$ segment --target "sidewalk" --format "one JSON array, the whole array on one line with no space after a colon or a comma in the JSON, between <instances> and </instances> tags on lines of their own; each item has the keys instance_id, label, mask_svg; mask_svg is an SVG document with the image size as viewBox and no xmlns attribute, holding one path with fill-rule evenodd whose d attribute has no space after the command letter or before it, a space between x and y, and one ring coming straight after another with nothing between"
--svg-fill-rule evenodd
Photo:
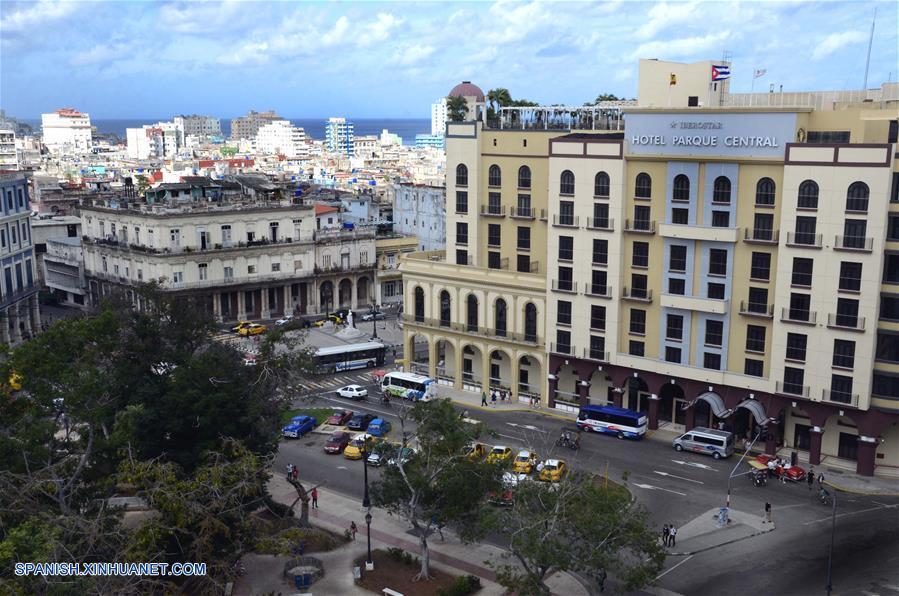
<instances>
[{"instance_id":1,"label":"sidewalk","mask_svg":"<svg viewBox=\"0 0 899 596\"><path fill-rule=\"evenodd\" d=\"M515 402L509 400L492 402L488 391L487 396L489 405L485 407L481 405L481 392L458 389L448 385L438 384L435 390L437 398L448 398L457 404L471 410L521 412L532 412L559 419L573 422L576 418L576 414L546 408L542 406L532 407L528 400Z\"/></svg>"},{"instance_id":2,"label":"sidewalk","mask_svg":"<svg viewBox=\"0 0 899 596\"><path fill-rule=\"evenodd\" d=\"M775 523L766 523L763 517L732 509L729 513L730 523L723 527L718 525L718 507L700 515L678 529L677 534L677 542L668 555L691 555L758 535L775 530Z\"/></svg>"}]
</instances>

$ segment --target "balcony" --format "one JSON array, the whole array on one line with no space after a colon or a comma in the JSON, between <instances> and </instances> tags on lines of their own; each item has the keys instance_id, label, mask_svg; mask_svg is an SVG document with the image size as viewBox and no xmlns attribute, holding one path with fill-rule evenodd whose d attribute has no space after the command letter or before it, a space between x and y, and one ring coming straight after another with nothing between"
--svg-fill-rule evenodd
<instances>
[{"instance_id":1,"label":"balcony","mask_svg":"<svg viewBox=\"0 0 899 596\"><path fill-rule=\"evenodd\" d=\"M773 319L774 308L773 304L760 303L754 302L748 302L740 301L739 314L745 316L757 317L769 319Z\"/></svg>"},{"instance_id":2,"label":"balcony","mask_svg":"<svg viewBox=\"0 0 899 596\"><path fill-rule=\"evenodd\" d=\"M852 394L847 392L824 389L822 392L822 400L831 403L845 405L852 407L858 407L859 394Z\"/></svg>"},{"instance_id":3,"label":"balcony","mask_svg":"<svg viewBox=\"0 0 899 596\"><path fill-rule=\"evenodd\" d=\"M838 250L864 252L872 252L873 248L873 237L849 236L835 236L834 250Z\"/></svg>"},{"instance_id":4,"label":"balcony","mask_svg":"<svg viewBox=\"0 0 899 596\"><path fill-rule=\"evenodd\" d=\"M830 313L828 316L827 326L831 328L858 331L864 331L865 327L865 318L852 315L848 315L836 313Z\"/></svg>"},{"instance_id":5,"label":"balcony","mask_svg":"<svg viewBox=\"0 0 899 596\"><path fill-rule=\"evenodd\" d=\"M614 219L610 218L601 218L589 217L587 220L587 229L610 231L614 231Z\"/></svg>"},{"instance_id":6,"label":"balcony","mask_svg":"<svg viewBox=\"0 0 899 596\"><path fill-rule=\"evenodd\" d=\"M729 300L700 297L666 293L660 293L660 305L663 307L722 315L728 313Z\"/></svg>"},{"instance_id":7,"label":"balcony","mask_svg":"<svg viewBox=\"0 0 899 596\"><path fill-rule=\"evenodd\" d=\"M527 219L531 220L535 219L536 211L534 208L524 207L518 207L512 206L510 212L510 217L518 219Z\"/></svg>"},{"instance_id":8,"label":"balcony","mask_svg":"<svg viewBox=\"0 0 899 596\"><path fill-rule=\"evenodd\" d=\"M809 397L810 390L809 386L806 386L783 381L776 381L776 393L807 398Z\"/></svg>"},{"instance_id":9,"label":"balcony","mask_svg":"<svg viewBox=\"0 0 899 596\"><path fill-rule=\"evenodd\" d=\"M502 205L481 205L480 209L480 213L482 217L495 217L502 218L506 216L506 207Z\"/></svg>"},{"instance_id":10,"label":"balcony","mask_svg":"<svg viewBox=\"0 0 899 596\"><path fill-rule=\"evenodd\" d=\"M605 363L609 362L609 351L603 351L595 350L591 348L584 348L583 353L583 357L586 359Z\"/></svg>"},{"instance_id":11,"label":"balcony","mask_svg":"<svg viewBox=\"0 0 899 596\"><path fill-rule=\"evenodd\" d=\"M743 239L745 243L768 244L777 244L779 240L779 231L768 229L752 229L748 228L744 230L744 237Z\"/></svg>"},{"instance_id":12,"label":"balcony","mask_svg":"<svg viewBox=\"0 0 899 596\"><path fill-rule=\"evenodd\" d=\"M439 329L449 330L470 335L476 335L484 337L490 337L512 342L525 343L535 345L541 345L537 334L515 332L500 328L490 328L467 322L443 321L436 319L417 316L407 313L402 313L402 320L406 323Z\"/></svg>"},{"instance_id":13,"label":"balcony","mask_svg":"<svg viewBox=\"0 0 899 596\"><path fill-rule=\"evenodd\" d=\"M604 298L612 298L612 288L608 285L594 284L587 281L584 285L584 294L588 296Z\"/></svg>"},{"instance_id":14,"label":"balcony","mask_svg":"<svg viewBox=\"0 0 899 596\"><path fill-rule=\"evenodd\" d=\"M805 248L822 248L822 235L820 234L800 232L787 232L786 246Z\"/></svg>"},{"instance_id":15,"label":"balcony","mask_svg":"<svg viewBox=\"0 0 899 596\"><path fill-rule=\"evenodd\" d=\"M554 354L567 355L573 355L572 347L568 344L561 344L553 342L550 345L550 352Z\"/></svg>"},{"instance_id":16,"label":"balcony","mask_svg":"<svg viewBox=\"0 0 899 596\"><path fill-rule=\"evenodd\" d=\"M643 288L632 288L624 287L622 293L622 299L648 303L652 302L652 290Z\"/></svg>"},{"instance_id":17,"label":"balcony","mask_svg":"<svg viewBox=\"0 0 899 596\"><path fill-rule=\"evenodd\" d=\"M648 220L625 220L624 230L625 232L645 234L655 234L656 230L656 222Z\"/></svg>"},{"instance_id":18,"label":"balcony","mask_svg":"<svg viewBox=\"0 0 899 596\"><path fill-rule=\"evenodd\" d=\"M557 292L574 293L576 292L575 285L573 281L569 280L561 280L553 279L551 286L552 290Z\"/></svg>"},{"instance_id":19,"label":"balcony","mask_svg":"<svg viewBox=\"0 0 899 596\"><path fill-rule=\"evenodd\" d=\"M785 322L812 325L816 324L816 312L814 311L783 307L782 310L781 322Z\"/></svg>"},{"instance_id":20,"label":"balcony","mask_svg":"<svg viewBox=\"0 0 899 596\"><path fill-rule=\"evenodd\" d=\"M547 221L548 216L547 214L547 210L545 209L541 209L539 218L543 221Z\"/></svg>"},{"instance_id":21,"label":"balcony","mask_svg":"<svg viewBox=\"0 0 899 596\"><path fill-rule=\"evenodd\" d=\"M245 242L208 243L205 247L193 246L174 246L162 248L151 247L136 243L130 243L126 240L121 240L111 236L107 238L97 238L82 236L82 240L85 245L109 247L125 251L133 251L151 255L166 256L193 254L203 254L215 252L290 245L309 244L320 239L324 240L346 238L374 237L373 233L366 235L355 235L353 231L334 231L337 233L321 230L311 234L305 234L296 238L288 237L276 240L263 239Z\"/></svg>"},{"instance_id":22,"label":"balcony","mask_svg":"<svg viewBox=\"0 0 899 596\"><path fill-rule=\"evenodd\" d=\"M570 227L574 228L578 227L579 223L579 217L571 215L557 215L559 214L553 216L553 226L560 227Z\"/></svg>"},{"instance_id":23,"label":"balcony","mask_svg":"<svg viewBox=\"0 0 899 596\"><path fill-rule=\"evenodd\" d=\"M39 288L35 285L31 285L31 286L19 289L13 292L3 295L0 299L0 308L5 308L26 299L35 294L37 294Z\"/></svg>"},{"instance_id":24,"label":"balcony","mask_svg":"<svg viewBox=\"0 0 899 596\"><path fill-rule=\"evenodd\" d=\"M730 227L704 226L663 223L659 225L659 234L664 237L687 240L693 240L734 243L739 239L739 229Z\"/></svg>"}]
</instances>

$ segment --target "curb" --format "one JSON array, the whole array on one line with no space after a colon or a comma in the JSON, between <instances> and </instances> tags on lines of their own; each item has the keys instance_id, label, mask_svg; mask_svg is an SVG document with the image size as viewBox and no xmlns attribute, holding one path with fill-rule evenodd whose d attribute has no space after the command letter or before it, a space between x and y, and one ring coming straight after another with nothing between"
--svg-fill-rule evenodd
<instances>
[{"instance_id":1,"label":"curb","mask_svg":"<svg viewBox=\"0 0 899 596\"><path fill-rule=\"evenodd\" d=\"M474 409L482 411L503 412L529 412L568 421L574 421L575 418L554 412L545 408L533 408L511 407L485 407L458 400L451 397L447 397L455 404L464 406L468 409ZM439 395L436 397L443 397Z\"/></svg>"},{"instance_id":2,"label":"curb","mask_svg":"<svg viewBox=\"0 0 899 596\"><path fill-rule=\"evenodd\" d=\"M729 545L744 540L774 531L777 527L775 526L771 528L759 531L748 535L698 549L692 551L672 552L667 553L668 556L689 556L704 552L719 547Z\"/></svg>"},{"instance_id":3,"label":"curb","mask_svg":"<svg viewBox=\"0 0 899 596\"><path fill-rule=\"evenodd\" d=\"M899 497L899 492L881 491L867 491L863 490L846 488L830 481L825 480L824 484L838 491L856 495L867 496L876 496Z\"/></svg>"}]
</instances>

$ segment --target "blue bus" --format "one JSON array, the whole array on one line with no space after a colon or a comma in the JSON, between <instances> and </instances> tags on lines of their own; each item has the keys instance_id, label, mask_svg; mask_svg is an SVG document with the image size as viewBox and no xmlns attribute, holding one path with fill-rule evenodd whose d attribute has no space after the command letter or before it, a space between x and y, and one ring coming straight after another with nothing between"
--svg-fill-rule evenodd
<instances>
[{"instance_id":1,"label":"blue bus","mask_svg":"<svg viewBox=\"0 0 899 596\"><path fill-rule=\"evenodd\" d=\"M615 435L620 439L628 438L637 440L642 439L646 432L648 424L647 416L639 412L613 406L605 406L590 405L581 407L576 424L578 428L590 432L596 432Z\"/></svg>"}]
</instances>

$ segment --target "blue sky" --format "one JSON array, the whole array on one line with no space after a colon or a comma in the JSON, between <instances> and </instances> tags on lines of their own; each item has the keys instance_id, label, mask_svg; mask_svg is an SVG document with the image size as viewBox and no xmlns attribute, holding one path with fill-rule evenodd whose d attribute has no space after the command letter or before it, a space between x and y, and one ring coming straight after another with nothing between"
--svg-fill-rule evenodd
<instances>
[{"instance_id":1,"label":"blue sky","mask_svg":"<svg viewBox=\"0 0 899 596\"><path fill-rule=\"evenodd\" d=\"M344 2L340 3L246 2L2 2L0 6L0 106L13 116L28 117L66 105L90 112L94 118L162 117L195 112L230 118L251 109L274 109L287 117L429 117L429 104L462 80L470 80L484 88L507 87L514 97L547 103L579 104L607 91L630 97L636 94L638 58L690 61L720 58L725 50L732 54L732 91L749 91L753 68L767 68L768 74L757 82L757 90L773 82L787 90L856 89L862 85L869 30L875 6L878 12L869 88L897 75L897 4L893 2L563 2Z\"/></svg>"}]
</instances>

